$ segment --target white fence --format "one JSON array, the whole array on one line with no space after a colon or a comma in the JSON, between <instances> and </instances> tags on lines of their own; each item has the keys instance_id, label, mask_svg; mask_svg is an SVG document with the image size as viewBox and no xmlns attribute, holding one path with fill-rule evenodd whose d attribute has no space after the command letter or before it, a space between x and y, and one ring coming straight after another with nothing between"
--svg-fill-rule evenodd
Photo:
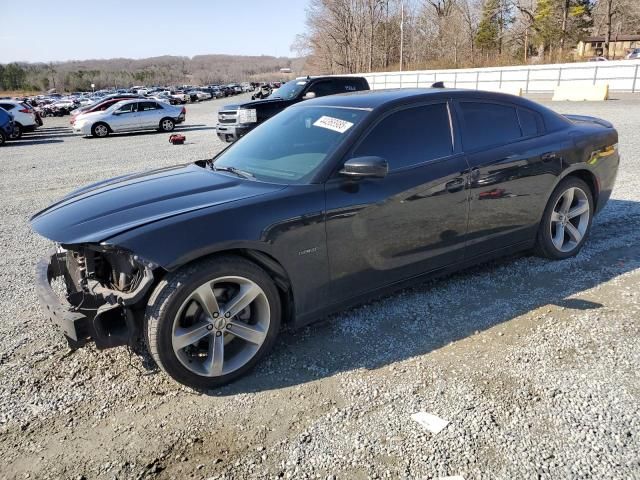
<instances>
[{"instance_id":1,"label":"white fence","mask_svg":"<svg viewBox=\"0 0 640 480\"><path fill-rule=\"evenodd\" d=\"M569 82L587 85L592 85L608 83L610 91L633 92L640 92L640 60L622 60L606 62L591 62L543 65L445 70L434 70L395 72L367 73L359 75L366 77L372 89L427 87L438 81L442 81L448 88L464 88L490 90L522 88L523 93L552 92L555 87Z\"/></svg>"}]
</instances>

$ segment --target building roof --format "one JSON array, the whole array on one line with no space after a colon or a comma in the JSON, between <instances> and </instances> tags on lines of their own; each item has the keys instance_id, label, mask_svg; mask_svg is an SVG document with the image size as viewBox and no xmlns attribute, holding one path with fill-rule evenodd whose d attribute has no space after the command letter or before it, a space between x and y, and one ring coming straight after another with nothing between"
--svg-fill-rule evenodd
<instances>
[{"instance_id":1,"label":"building roof","mask_svg":"<svg viewBox=\"0 0 640 480\"><path fill-rule=\"evenodd\" d=\"M611 42L632 41L640 41L640 34L612 34L610 40ZM587 37L582 41L587 42L605 42L605 38L604 34L599 36L593 36Z\"/></svg>"}]
</instances>

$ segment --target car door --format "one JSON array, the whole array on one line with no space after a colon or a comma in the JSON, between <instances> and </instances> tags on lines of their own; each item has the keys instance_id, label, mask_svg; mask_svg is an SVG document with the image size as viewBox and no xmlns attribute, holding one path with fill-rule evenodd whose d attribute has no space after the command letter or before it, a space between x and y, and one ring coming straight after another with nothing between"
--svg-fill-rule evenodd
<instances>
[{"instance_id":1,"label":"car door","mask_svg":"<svg viewBox=\"0 0 640 480\"><path fill-rule=\"evenodd\" d=\"M386 177L378 179L349 180L337 174L326 183L326 217L327 241L334 300L338 300L369 292L379 287L455 263L463 258L468 209L466 183L468 166L457 139L451 130L452 122L449 105L443 101L434 103L408 107L389 113L368 131L344 159L367 156L385 157L390 167Z\"/></svg>"},{"instance_id":2,"label":"car door","mask_svg":"<svg viewBox=\"0 0 640 480\"><path fill-rule=\"evenodd\" d=\"M132 130L136 128L137 122L137 102L130 102L121 106L114 111L108 120L109 125L114 132Z\"/></svg>"},{"instance_id":3,"label":"car door","mask_svg":"<svg viewBox=\"0 0 640 480\"><path fill-rule=\"evenodd\" d=\"M329 79L324 79L326 80L315 81L306 89L305 94L310 92L314 94L316 98L334 94L339 92L336 91L337 87L333 80Z\"/></svg>"},{"instance_id":4,"label":"car door","mask_svg":"<svg viewBox=\"0 0 640 480\"><path fill-rule=\"evenodd\" d=\"M542 117L535 111L515 104L470 99L457 102L457 111L460 118L463 145L470 167L470 206L466 253L470 258L513 245L533 240L549 193L561 168L562 151L570 146L571 140L554 135L546 136Z\"/></svg>"},{"instance_id":5,"label":"car door","mask_svg":"<svg viewBox=\"0 0 640 480\"><path fill-rule=\"evenodd\" d=\"M140 128L158 128L162 115L164 111L158 103L154 101L142 101L138 103L138 124Z\"/></svg>"}]
</instances>

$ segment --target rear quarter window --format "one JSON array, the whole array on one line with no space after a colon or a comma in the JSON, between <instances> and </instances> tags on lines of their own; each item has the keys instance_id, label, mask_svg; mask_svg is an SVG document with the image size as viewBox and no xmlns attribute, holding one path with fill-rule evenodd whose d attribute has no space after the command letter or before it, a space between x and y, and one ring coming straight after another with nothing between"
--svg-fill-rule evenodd
<instances>
[{"instance_id":1,"label":"rear quarter window","mask_svg":"<svg viewBox=\"0 0 640 480\"><path fill-rule=\"evenodd\" d=\"M334 81L336 88L336 93L345 93L359 91L365 89L364 82L360 79L354 78L353 80L349 79L338 79Z\"/></svg>"},{"instance_id":2,"label":"rear quarter window","mask_svg":"<svg viewBox=\"0 0 640 480\"><path fill-rule=\"evenodd\" d=\"M523 137L530 137L539 135L543 133L543 122L541 117L538 113L528 109L522 108L517 108L518 116L522 132Z\"/></svg>"}]
</instances>

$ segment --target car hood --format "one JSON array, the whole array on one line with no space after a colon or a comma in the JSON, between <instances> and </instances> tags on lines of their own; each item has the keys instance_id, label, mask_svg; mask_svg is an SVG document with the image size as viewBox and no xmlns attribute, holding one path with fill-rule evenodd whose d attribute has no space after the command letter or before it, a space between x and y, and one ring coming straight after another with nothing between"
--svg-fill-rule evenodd
<instances>
[{"instance_id":1,"label":"car hood","mask_svg":"<svg viewBox=\"0 0 640 480\"><path fill-rule=\"evenodd\" d=\"M118 177L91 185L75 191L33 216L30 221L33 229L44 237L63 244L94 243L101 242L113 236L146 224L190 212L261 195L286 188L283 186L236 178L223 173L219 173L191 164Z\"/></svg>"},{"instance_id":2,"label":"car hood","mask_svg":"<svg viewBox=\"0 0 640 480\"><path fill-rule=\"evenodd\" d=\"M97 110L99 111L85 112L81 112L76 115L71 115L77 120L81 120L87 118L91 118L99 116L104 114L106 112L103 110Z\"/></svg>"},{"instance_id":3,"label":"car hood","mask_svg":"<svg viewBox=\"0 0 640 480\"><path fill-rule=\"evenodd\" d=\"M239 108L254 108L258 107L262 105L274 104L286 102L287 100L280 98L274 98L272 99L268 98L266 99L261 99L239 104L235 104L225 105L222 110L236 110Z\"/></svg>"}]
</instances>

